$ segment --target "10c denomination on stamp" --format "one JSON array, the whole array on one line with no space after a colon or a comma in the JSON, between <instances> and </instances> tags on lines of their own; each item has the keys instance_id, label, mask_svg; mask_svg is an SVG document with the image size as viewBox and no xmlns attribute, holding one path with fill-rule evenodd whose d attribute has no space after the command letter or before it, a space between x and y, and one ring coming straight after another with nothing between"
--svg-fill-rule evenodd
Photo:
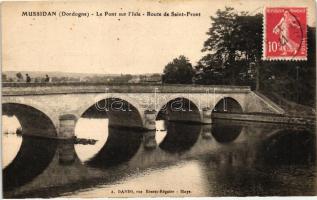
<instances>
[{"instance_id":1,"label":"10c denomination on stamp","mask_svg":"<svg viewBox=\"0 0 317 200\"><path fill-rule=\"evenodd\" d=\"M264 9L264 21L263 28L264 26L263 49L263 60L307 60L307 9L302 7L268 7Z\"/></svg>"}]
</instances>

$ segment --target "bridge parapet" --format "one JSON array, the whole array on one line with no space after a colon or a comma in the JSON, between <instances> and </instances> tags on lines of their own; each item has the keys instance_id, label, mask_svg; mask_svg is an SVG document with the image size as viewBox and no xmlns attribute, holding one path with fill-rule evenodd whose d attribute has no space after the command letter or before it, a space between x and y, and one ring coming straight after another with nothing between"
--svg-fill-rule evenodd
<instances>
[{"instance_id":1,"label":"bridge parapet","mask_svg":"<svg viewBox=\"0 0 317 200\"><path fill-rule=\"evenodd\" d=\"M2 83L2 96L29 95L36 95L59 94L64 94L87 93L122 93L249 93L251 90L249 86L233 86L211 85L181 85L177 84L173 85L153 84L118 84L84 83L20 83Z\"/></svg>"}]
</instances>

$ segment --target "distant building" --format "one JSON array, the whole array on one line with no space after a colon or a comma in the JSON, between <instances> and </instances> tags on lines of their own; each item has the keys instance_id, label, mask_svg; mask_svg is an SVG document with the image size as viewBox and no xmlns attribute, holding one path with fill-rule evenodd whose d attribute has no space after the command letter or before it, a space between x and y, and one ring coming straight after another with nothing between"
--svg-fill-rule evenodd
<instances>
[{"instance_id":1,"label":"distant building","mask_svg":"<svg viewBox=\"0 0 317 200\"><path fill-rule=\"evenodd\" d=\"M129 83L140 83L141 81L141 80L140 76L135 76L137 77L134 77L127 82Z\"/></svg>"},{"instance_id":2,"label":"distant building","mask_svg":"<svg viewBox=\"0 0 317 200\"><path fill-rule=\"evenodd\" d=\"M141 81L141 82L146 83L152 83L161 84L162 82L162 76L159 74L155 74L148 76L144 76Z\"/></svg>"}]
</instances>

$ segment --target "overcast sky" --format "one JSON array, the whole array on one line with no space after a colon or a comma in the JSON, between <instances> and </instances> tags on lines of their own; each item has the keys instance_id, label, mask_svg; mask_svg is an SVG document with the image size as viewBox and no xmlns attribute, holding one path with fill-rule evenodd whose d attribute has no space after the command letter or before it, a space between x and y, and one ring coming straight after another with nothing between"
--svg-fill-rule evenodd
<instances>
[{"instance_id":1,"label":"overcast sky","mask_svg":"<svg viewBox=\"0 0 317 200\"><path fill-rule=\"evenodd\" d=\"M215 14L217 9L222 9L226 6L235 7L238 11L246 10L254 14L262 11L268 1L256 1L252 0L238 1L206 1L171 0L167 1L142 1L110 1L95 3L82 2L34 3L5 3L2 12L2 22L3 30L2 34L3 54L2 67L4 71L12 70L17 71L54 71L88 73L129 73L133 74L162 72L165 65L178 55L185 55L194 65L202 56L201 50L207 37L206 33L211 23L210 16ZM201 17L148 17L144 16L138 17L101 17L91 16L87 18L69 17L21 17L22 11L49 11L86 12L93 13L97 11L120 12L138 11L142 13L147 11L156 12L201 12ZM311 25L315 23L313 1L306 5L299 5L297 0L283 2L285 6L305 6L309 7L308 23ZM272 1L274 6L284 5L282 1Z\"/></svg>"}]
</instances>

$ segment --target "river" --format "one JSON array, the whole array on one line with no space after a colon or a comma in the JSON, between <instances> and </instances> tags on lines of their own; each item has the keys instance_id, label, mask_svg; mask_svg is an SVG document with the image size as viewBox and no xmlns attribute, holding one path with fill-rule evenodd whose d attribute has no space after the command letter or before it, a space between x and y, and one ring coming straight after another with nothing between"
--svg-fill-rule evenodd
<instances>
[{"instance_id":1,"label":"river","mask_svg":"<svg viewBox=\"0 0 317 200\"><path fill-rule=\"evenodd\" d=\"M75 131L77 138L96 139L96 144L75 144L71 141L53 140L15 134L20 125L15 117L2 116L3 124L2 136L3 146L3 174L4 198L46 197L103 197L170 196L278 196L317 195L317 170L315 162L316 152L315 143L316 139L314 128L264 123L254 123L238 121L214 120L213 125L200 125L170 122L162 120L156 122L156 131L146 133L130 129L108 128L108 120L100 118L80 118L77 123Z\"/></svg>"}]
</instances>

